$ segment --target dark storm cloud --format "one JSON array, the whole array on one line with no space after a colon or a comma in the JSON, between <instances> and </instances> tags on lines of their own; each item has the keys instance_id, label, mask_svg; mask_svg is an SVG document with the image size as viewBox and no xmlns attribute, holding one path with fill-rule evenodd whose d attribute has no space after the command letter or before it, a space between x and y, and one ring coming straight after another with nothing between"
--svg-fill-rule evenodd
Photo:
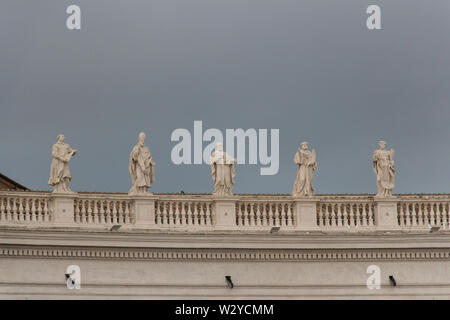
<instances>
[{"instance_id":1,"label":"dark storm cloud","mask_svg":"<svg viewBox=\"0 0 450 320\"><path fill-rule=\"evenodd\" d=\"M371 154L380 138L395 149L398 177L395 192L450 192L450 156L448 138L450 134L450 2L446 0L351 1L225 0L93 1L42 1L3 1L0 5L0 116L1 172L32 188L47 189L51 147L59 133L65 133L68 143L80 150L71 163L73 190L124 191L129 190L128 155L140 131L148 132L148 144L157 164L153 192L210 192L212 188L209 167L205 165L175 166L170 162L170 133L177 128L193 129L193 120L202 120L204 128L280 128L280 170L276 176L260 176L258 166L238 166L235 193L271 193L290 192L297 172L292 160L299 143L306 139L317 151L319 168L315 181L316 191L322 193L376 192L375 176L371 168ZM80 5L82 12L82 30L70 31L65 28L66 8L70 3ZM378 4L382 11L382 30L370 31L365 28L366 9L369 4Z\"/></svg>"}]
</instances>

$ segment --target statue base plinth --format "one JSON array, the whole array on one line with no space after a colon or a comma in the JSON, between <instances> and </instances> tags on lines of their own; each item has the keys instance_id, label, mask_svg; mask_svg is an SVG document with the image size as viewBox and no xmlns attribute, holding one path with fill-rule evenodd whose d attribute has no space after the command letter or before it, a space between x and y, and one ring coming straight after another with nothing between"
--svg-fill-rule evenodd
<instances>
[{"instance_id":1,"label":"statue base plinth","mask_svg":"<svg viewBox=\"0 0 450 320\"><path fill-rule=\"evenodd\" d=\"M389 231L390 230L398 230L399 226L397 216L397 206L398 198L393 196L385 197L375 196L374 200L376 204L375 215L375 224L377 229Z\"/></svg>"},{"instance_id":2,"label":"statue base plinth","mask_svg":"<svg viewBox=\"0 0 450 320\"><path fill-rule=\"evenodd\" d=\"M153 193L149 192L145 193L136 193L132 192L132 193L129 192L128 194L129 196L135 198L133 197L144 198L149 196L153 196Z\"/></svg>"},{"instance_id":3,"label":"statue base plinth","mask_svg":"<svg viewBox=\"0 0 450 320\"><path fill-rule=\"evenodd\" d=\"M59 191L58 189L58 191L54 189L52 192L53 195L77 195L78 193L71 190L69 191Z\"/></svg>"},{"instance_id":4,"label":"statue base plinth","mask_svg":"<svg viewBox=\"0 0 450 320\"><path fill-rule=\"evenodd\" d=\"M316 231L320 229L317 225L316 210L317 204L319 200L315 196L302 197L294 197L295 207L296 222L295 229L297 230L312 231Z\"/></svg>"},{"instance_id":5,"label":"statue base plinth","mask_svg":"<svg viewBox=\"0 0 450 320\"><path fill-rule=\"evenodd\" d=\"M236 207L236 202L240 199L236 196L230 195L213 195L212 196L214 204L213 203L214 208L215 218L215 229L219 230L223 229L224 230L228 230L232 229L236 227L236 217L235 213Z\"/></svg>"}]
</instances>

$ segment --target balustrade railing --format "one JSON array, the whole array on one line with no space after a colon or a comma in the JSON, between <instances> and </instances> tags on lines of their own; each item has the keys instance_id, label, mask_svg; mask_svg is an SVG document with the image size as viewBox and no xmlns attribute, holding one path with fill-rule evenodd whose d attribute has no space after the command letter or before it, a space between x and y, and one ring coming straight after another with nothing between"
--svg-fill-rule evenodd
<instances>
[{"instance_id":1,"label":"balustrade railing","mask_svg":"<svg viewBox=\"0 0 450 320\"><path fill-rule=\"evenodd\" d=\"M184 200L155 200L155 224L162 227L185 226L214 226L213 203L211 200L182 199Z\"/></svg>"},{"instance_id":2,"label":"balustrade railing","mask_svg":"<svg viewBox=\"0 0 450 320\"><path fill-rule=\"evenodd\" d=\"M375 202L372 200L351 200L347 201L343 200L339 200L335 201L317 202L317 226L324 227L357 227L361 226L370 227L375 225Z\"/></svg>"},{"instance_id":3,"label":"balustrade railing","mask_svg":"<svg viewBox=\"0 0 450 320\"><path fill-rule=\"evenodd\" d=\"M245 200L245 201L236 201L236 225L243 227L255 227L259 226L263 227L265 226L274 227L272 226L294 227L296 223L294 209L294 201L260 200Z\"/></svg>"},{"instance_id":4,"label":"balustrade railing","mask_svg":"<svg viewBox=\"0 0 450 320\"><path fill-rule=\"evenodd\" d=\"M17 222L28 222L33 223L46 222L50 222L52 218L51 203L51 198L49 194L35 193L28 192L26 193L8 193L0 194L0 223Z\"/></svg>"},{"instance_id":5,"label":"balustrade railing","mask_svg":"<svg viewBox=\"0 0 450 320\"><path fill-rule=\"evenodd\" d=\"M129 199L123 199L123 197L112 197L108 195L102 197L97 195L93 197L84 195L74 199L74 222L82 224L134 224L135 220L132 214L132 201Z\"/></svg>"},{"instance_id":6,"label":"balustrade railing","mask_svg":"<svg viewBox=\"0 0 450 320\"><path fill-rule=\"evenodd\" d=\"M405 200L397 202L397 217L399 226L444 226L448 228L450 225L449 209L450 205L450 200L424 200L420 201L414 200Z\"/></svg>"},{"instance_id":7,"label":"balustrade railing","mask_svg":"<svg viewBox=\"0 0 450 320\"><path fill-rule=\"evenodd\" d=\"M48 192L20 191L0 191L0 225L44 225L48 227L74 226L105 227L116 225L147 229L178 229L198 231L225 230L269 230L273 227L280 227L283 231L306 230L341 231L350 228L371 231L384 229L404 231L410 229L427 231L434 226L450 229L450 195L397 195L391 198L378 199L372 195L321 195L308 199L301 199L286 195L237 195L225 199L206 194L193 195L169 194L158 194L141 197L133 197L126 194L114 193L77 193L65 195L58 195Z\"/></svg>"}]
</instances>

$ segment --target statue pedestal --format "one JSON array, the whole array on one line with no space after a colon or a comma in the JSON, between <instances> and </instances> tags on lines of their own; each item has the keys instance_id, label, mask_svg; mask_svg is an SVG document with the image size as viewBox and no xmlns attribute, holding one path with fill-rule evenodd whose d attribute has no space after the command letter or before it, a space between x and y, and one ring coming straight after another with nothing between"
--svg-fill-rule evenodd
<instances>
[{"instance_id":1,"label":"statue pedestal","mask_svg":"<svg viewBox=\"0 0 450 320\"><path fill-rule=\"evenodd\" d=\"M213 205L215 217L215 221L214 230L226 230L237 229L236 220L236 216L235 212L236 208L236 201L238 201L238 198L233 196L213 196L214 205Z\"/></svg>"},{"instance_id":2,"label":"statue pedestal","mask_svg":"<svg viewBox=\"0 0 450 320\"><path fill-rule=\"evenodd\" d=\"M53 204L53 218L52 220L55 225L67 226L71 226L75 224L74 215L74 199L78 197L77 193L73 192L63 193L52 192Z\"/></svg>"},{"instance_id":3,"label":"statue pedestal","mask_svg":"<svg viewBox=\"0 0 450 320\"><path fill-rule=\"evenodd\" d=\"M132 198L134 201L134 211L135 223L132 227L139 228L154 228L155 224L155 196L149 193L148 195L133 196Z\"/></svg>"},{"instance_id":4,"label":"statue pedestal","mask_svg":"<svg viewBox=\"0 0 450 320\"><path fill-rule=\"evenodd\" d=\"M312 197L294 197L295 207L296 221L295 230L301 230L316 231L320 229L317 225L317 218L316 207L319 199Z\"/></svg>"},{"instance_id":5,"label":"statue pedestal","mask_svg":"<svg viewBox=\"0 0 450 320\"><path fill-rule=\"evenodd\" d=\"M375 197L374 200L376 204L375 215L375 221L377 229L384 230L390 230L399 229L398 221L397 216L397 203L398 199L395 197Z\"/></svg>"}]
</instances>

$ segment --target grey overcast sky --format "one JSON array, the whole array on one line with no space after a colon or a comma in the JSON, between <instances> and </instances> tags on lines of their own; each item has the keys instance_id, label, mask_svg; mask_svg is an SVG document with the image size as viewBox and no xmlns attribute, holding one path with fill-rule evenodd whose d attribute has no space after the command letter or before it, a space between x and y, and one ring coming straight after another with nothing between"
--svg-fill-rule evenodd
<instances>
[{"instance_id":1,"label":"grey overcast sky","mask_svg":"<svg viewBox=\"0 0 450 320\"><path fill-rule=\"evenodd\" d=\"M314 179L317 193L376 193L375 176L371 167L371 156L378 140L387 140L389 148L394 148L398 175L394 193L450 192L450 1L446 0L174 0L101 0L41 1L2 0L0 6L0 172L33 189L47 190L52 147L58 133L64 133L69 144L80 151L71 161L72 189L78 191L129 191L128 157L140 131L147 132L149 146L156 163L156 180L152 192L212 192L210 168L206 165L173 165L170 158L172 130L183 127L193 132L193 120L202 120L205 128L280 128L280 169L277 175L260 177L257 165L238 165L234 193L290 193L297 172L292 158L301 141L306 140L316 149L319 168ZM366 27L366 8L372 4L381 6L382 30L369 31ZM66 27L66 7L74 3L81 7L81 30L69 31Z\"/></svg>"}]
</instances>

